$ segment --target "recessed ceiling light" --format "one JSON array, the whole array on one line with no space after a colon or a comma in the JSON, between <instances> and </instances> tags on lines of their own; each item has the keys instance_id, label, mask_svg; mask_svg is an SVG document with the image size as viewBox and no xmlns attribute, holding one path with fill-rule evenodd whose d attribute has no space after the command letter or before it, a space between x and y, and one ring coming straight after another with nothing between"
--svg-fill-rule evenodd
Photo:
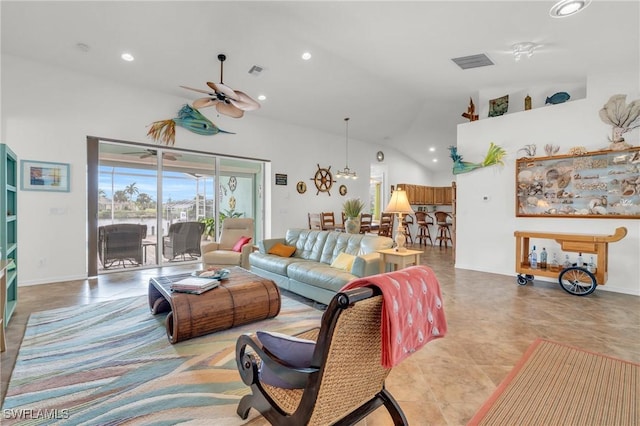
<instances>
[{"instance_id":1,"label":"recessed ceiling light","mask_svg":"<svg viewBox=\"0 0 640 426\"><path fill-rule=\"evenodd\" d=\"M434 147L430 147L429 150L431 152L435 152L436 148Z\"/></svg>"},{"instance_id":2,"label":"recessed ceiling light","mask_svg":"<svg viewBox=\"0 0 640 426\"><path fill-rule=\"evenodd\" d=\"M132 54L125 52L126 53L122 53L121 58L126 61L130 62L134 60L134 56Z\"/></svg>"},{"instance_id":3,"label":"recessed ceiling light","mask_svg":"<svg viewBox=\"0 0 640 426\"><path fill-rule=\"evenodd\" d=\"M435 158L431 161L436 162L438 162L438 160L439 159Z\"/></svg>"},{"instance_id":4,"label":"recessed ceiling light","mask_svg":"<svg viewBox=\"0 0 640 426\"><path fill-rule=\"evenodd\" d=\"M258 96L258 100L264 101L265 99L266 101L266 96L261 94L261 95Z\"/></svg>"},{"instance_id":5,"label":"recessed ceiling light","mask_svg":"<svg viewBox=\"0 0 640 426\"><path fill-rule=\"evenodd\" d=\"M556 18L560 18L569 16L579 12L588 6L591 2L591 0L563 0L558 2L551 8L550 12L550 16Z\"/></svg>"},{"instance_id":6,"label":"recessed ceiling light","mask_svg":"<svg viewBox=\"0 0 640 426\"><path fill-rule=\"evenodd\" d=\"M311 59L311 55L310 52L304 52L302 55L302 59L304 60L308 60Z\"/></svg>"}]
</instances>

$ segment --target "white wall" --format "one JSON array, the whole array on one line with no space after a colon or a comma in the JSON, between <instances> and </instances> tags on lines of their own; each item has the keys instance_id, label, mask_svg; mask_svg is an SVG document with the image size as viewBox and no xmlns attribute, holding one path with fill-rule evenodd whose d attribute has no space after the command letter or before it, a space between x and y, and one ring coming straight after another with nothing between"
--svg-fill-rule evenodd
<instances>
[{"instance_id":1,"label":"white wall","mask_svg":"<svg viewBox=\"0 0 640 426\"><path fill-rule=\"evenodd\" d=\"M467 161L476 162L483 158L491 141L508 150L505 167L493 166L457 176L458 199L456 267L515 276L515 230L595 234L612 234L615 228L623 226L629 230L627 236L619 242L609 244L609 278L606 284L598 289L640 295L640 220L609 219L515 218L515 159L524 154L516 152L526 144L536 144L540 155L544 155L543 145L550 143L561 146L560 153L566 153L572 146L584 146L590 151L605 148L608 144L607 138L611 133L611 128L600 120L598 112L611 96L619 93L627 95L627 103L640 97L637 69L636 72L591 76L587 80L586 98L557 105L543 107L464 124L458 126L458 151ZM542 240L536 244L551 251L560 251L558 245L548 240ZM639 130L625 134L625 139L633 145L638 145ZM489 201L483 201L484 195L489 196ZM488 282L477 285L492 285Z\"/></svg>"},{"instance_id":2,"label":"white wall","mask_svg":"<svg viewBox=\"0 0 640 426\"><path fill-rule=\"evenodd\" d=\"M153 143L146 135L148 125L154 121L172 118L187 99L139 89L25 60L14 56L2 55L2 119L0 123L0 140L10 146L20 159L71 163L71 193L58 193L19 191L18 209L19 285L84 278L87 274L86 175L86 139L87 135L145 143ZM265 235L282 236L288 227L306 227L308 211L341 211L341 203L349 197L368 198L368 173L378 150L384 150L389 182L410 181L431 184L431 176L423 167L393 149L350 139L349 167L362 177L348 183L347 197L341 197L338 192L339 182L331 189L331 196L324 193L317 194L311 179L317 170L317 164L335 171L344 167L344 135L330 134L294 125L261 118L260 111L250 113L240 120L216 116L215 111L206 108L203 112L220 128L237 133L233 135L199 136L179 127L176 131L176 147L269 160L271 171L269 187L272 196ZM274 173L288 174L288 186L274 186ZM302 195L297 193L295 185L300 180L307 182L308 192Z\"/></svg>"}]
</instances>

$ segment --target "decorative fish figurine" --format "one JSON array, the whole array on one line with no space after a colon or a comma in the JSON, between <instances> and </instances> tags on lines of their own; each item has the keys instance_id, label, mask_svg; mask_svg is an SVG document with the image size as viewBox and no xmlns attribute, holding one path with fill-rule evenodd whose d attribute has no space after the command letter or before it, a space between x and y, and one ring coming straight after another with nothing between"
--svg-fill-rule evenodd
<instances>
[{"instance_id":1,"label":"decorative fish figurine","mask_svg":"<svg viewBox=\"0 0 640 426\"><path fill-rule=\"evenodd\" d=\"M545 103L546 104L558 104L563 103L569 100L570 99L570 95L566 92L558 92L551 96L552 97L547 97Z\"/></svg>"},{"instance_id":2,"label":"decorative fish figurine","mask_svg":"<svg viewBox=\"0 0 640 426\"><path fill-rule=\"evenodd\" d=\"M178 125L194 133L202 135L214 135L220 133L234 134L234 133L222 130L198 111L198 110L186 104L178 111L178 117L173 119L157 121L151 124L147 136L149 136L157 142L158 140L167 145L174 145L175 141L175 126Z\"/></svg>"},{"instance_id":3,"label":"decorative fish figurine","mask_svg":"<svg viewBox=\"0 0 640 426\"><path fill-rule=\"evenodd\" d=\"M492 142L483 162L481 163L474 163L462 161L462 156L457 153L457 148L454 146L450 146L450 156L454 162L453 169L453 174L457 174L466 173L482 167L498 164L502 165L504 164L502 160L506 154L506 151L501 147Z\"/></svg>"}]
</instances>

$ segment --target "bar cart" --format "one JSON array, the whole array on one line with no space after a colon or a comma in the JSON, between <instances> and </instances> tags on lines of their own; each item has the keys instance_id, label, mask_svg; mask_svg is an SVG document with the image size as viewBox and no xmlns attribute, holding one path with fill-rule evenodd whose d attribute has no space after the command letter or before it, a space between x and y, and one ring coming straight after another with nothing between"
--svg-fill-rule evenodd
<instances>
[{"instance_id":1,"label":"bar cart","mask_svg":"<svg viewBox=\"0 0 640 426\"><path fill-rule=\"evenodd\" d=\"M534 279L534 274L549 277L558 276L560 286L570 294L581 296L590 294L595 290L597 285L605 285L608 275L608 243L619 241L626 236L628 230L624 227L618 227L612 235L567 234L543 232L515 231L516 243L516 260L517 284L525 285ZM528 257L530 252L530 238L541 239L551 239L560 244L563 251L570 252L579 252L597 255L596 269L591 271L583 265L574 264L573 266L550 269L531 268Z\"/></svg>"}]
</instances>

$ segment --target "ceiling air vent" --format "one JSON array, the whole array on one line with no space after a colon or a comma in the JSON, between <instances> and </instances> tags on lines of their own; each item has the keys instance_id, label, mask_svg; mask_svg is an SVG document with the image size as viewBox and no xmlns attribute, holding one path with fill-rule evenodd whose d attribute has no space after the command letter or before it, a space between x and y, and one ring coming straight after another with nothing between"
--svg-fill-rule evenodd
<instances>
[{"instance_id":1,"label":"ceiling air vent","mask_svg":"<svg viewBox=\"0 0 640 426\"><path fill-rule=\"evenodd\" d=\"M477 55L465 56L466 57L453 58L452 61L456 63L462 70L467 69L492 65L495 64L484 54L475 54Z\"/></svg>"}]
</instances>

